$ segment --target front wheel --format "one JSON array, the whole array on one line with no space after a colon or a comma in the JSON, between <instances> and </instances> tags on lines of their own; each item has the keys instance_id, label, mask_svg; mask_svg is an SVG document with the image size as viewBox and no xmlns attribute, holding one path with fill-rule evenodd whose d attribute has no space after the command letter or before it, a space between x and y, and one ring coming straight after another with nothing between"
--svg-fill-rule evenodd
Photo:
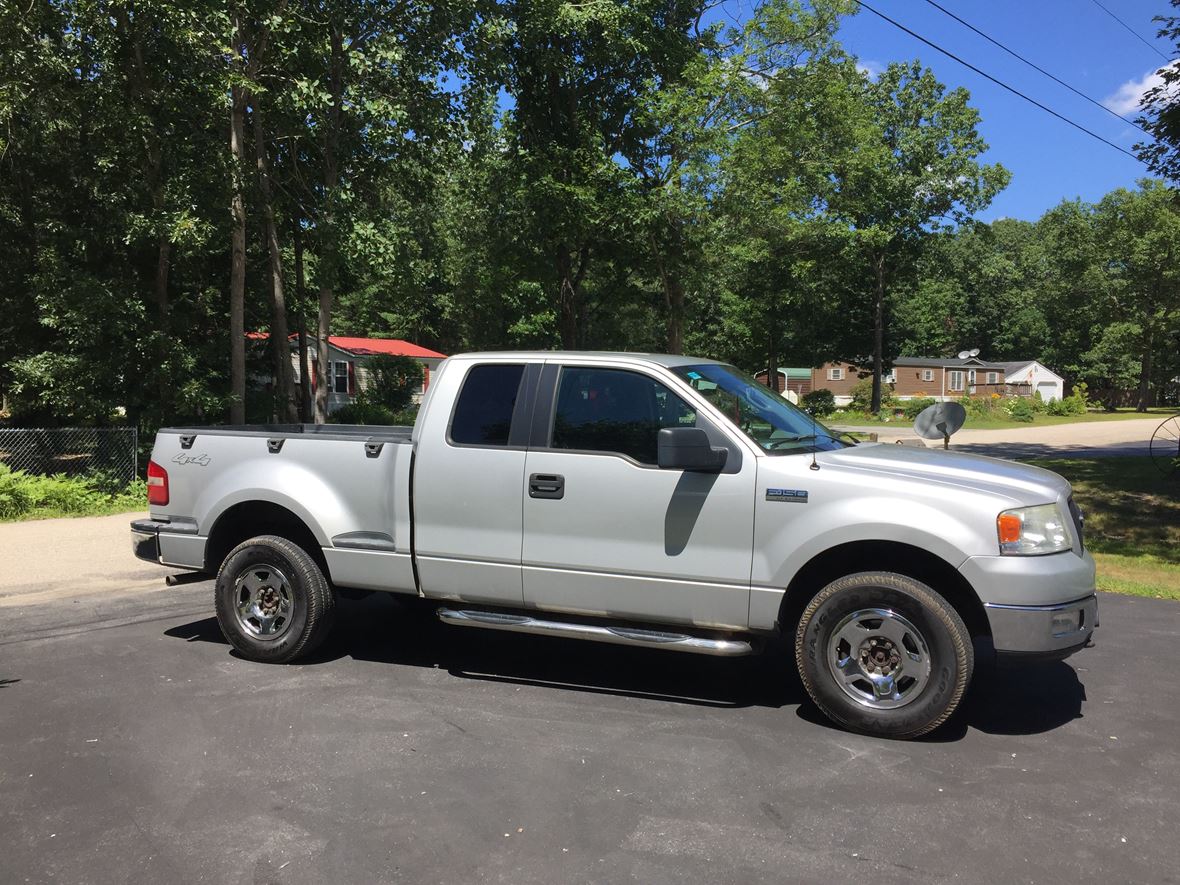
<instances>
[{"instance_id":1,"label":"front wheel","mask_svg":"<svg viewBox=\"0 0 1180 885\"><path fill-rule=\"evenodd\" d=\"M961 617L946 600L926 584L895 572L872 572L845 576L824 587L804 610L796 634L796 660L804 686L815 704L833 721L850 730L883 737L907 739L924 735L945 722L959 705L972 675L974 661L971 637Z\"/></svg>"},{"instance_id":2,"label":"front wheel","mask_svg":"<svg viewBox=\"0 0 1180 885\"><path fill-rule=\"evenodd\" d=\"M237 651L251 660L269 663L285 663L311 652L329 632L334 611L334 594L321 569L309 553L289 540L276 536L258 536L241 543L226 557L218 573L215 590L216 615L224 636Z\"/></svg>"}]
</instances>

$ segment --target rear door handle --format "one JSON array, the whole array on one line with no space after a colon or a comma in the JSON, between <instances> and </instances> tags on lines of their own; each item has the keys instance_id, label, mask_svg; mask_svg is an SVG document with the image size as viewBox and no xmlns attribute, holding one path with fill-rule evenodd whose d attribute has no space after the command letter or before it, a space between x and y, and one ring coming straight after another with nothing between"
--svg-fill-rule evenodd
<instances>
[{"instance_id":1,"label":"rear door handle","mask_svg":"<svg viewBox=\"0 0 1180 885\"><path fill-rule=\"evenodd\" d=\"M529 496L534 498L551 499L562 499L564 495L564 487L565 481L564 476L553 474L544 474L534 473L529 476Z\"/></svg>"}]
</instances>

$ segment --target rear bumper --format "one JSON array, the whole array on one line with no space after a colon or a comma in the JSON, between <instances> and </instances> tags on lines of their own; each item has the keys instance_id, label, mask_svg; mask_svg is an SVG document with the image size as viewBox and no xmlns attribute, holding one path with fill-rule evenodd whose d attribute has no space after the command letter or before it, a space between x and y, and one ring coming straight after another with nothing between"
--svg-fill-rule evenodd
<instances>
[{"instance_id":1,"label":"rear bumper","mask_svg":"<svg viewBox=\"0 0 1180 885\"><path fill-rule=\"evenodd\" d=\"M131 522L131 535L132 549L135 556L142 560L160 564L159 529L161 523L150 519L139 519Z\"/></svg>"},{"instance_id":2,"label":"rear bumper","mask_svg":"<svg viewBox=\"0 0 1180 885\"><path fill-rule=\"evenodd\" d=\"M204 566L205 538L196 534L196 523L177 520L167 521L147 519L138 519L131 522L132 551L141 560L172 567L201 570Z\"/></svg>"}]
</instances>

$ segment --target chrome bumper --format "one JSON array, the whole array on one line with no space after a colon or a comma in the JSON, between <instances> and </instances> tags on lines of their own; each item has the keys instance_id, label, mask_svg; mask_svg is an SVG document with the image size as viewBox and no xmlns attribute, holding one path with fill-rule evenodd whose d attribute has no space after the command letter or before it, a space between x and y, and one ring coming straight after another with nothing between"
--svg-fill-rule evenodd
<instances>
[{"instance_id":1,"label":"chrome bumper","mask_svg":"<svg viewBox=\"0 0 1180 885\"><path fill-rule=\"evenodd\" d=\"M131 532L132 550L136 557L142 560L160 564L159 527L162 523L149 519L138 519L131 522Z\"/></svg>"},{"instance_id":2,"label":"chrome bumper","mask_svg":"<svg viewBox=\"0 0 1180 885\"><path fill-rule=\"evenodd\" d=\"M1098 624L1097 597L1093 594L1068 602L1042 606L986 603L985 608L990 624L994 646L998 654L1015 657L1037 657L1049 659L1061 659L1086 646Z\"/></svg>"}]
</instances>

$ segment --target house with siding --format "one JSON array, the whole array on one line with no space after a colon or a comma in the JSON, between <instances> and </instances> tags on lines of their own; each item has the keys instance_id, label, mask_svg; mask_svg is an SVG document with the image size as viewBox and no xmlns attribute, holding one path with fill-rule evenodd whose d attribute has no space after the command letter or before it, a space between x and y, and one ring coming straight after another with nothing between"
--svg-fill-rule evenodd
<instances>
[{"instance_id":1,"label":"house with siding","mask_svg":"<svg viewBox=\"0 0 1180 885\"><path fill-rule=\"evenodd\" d=\"M1037 361L989 362L976 357L960 358L932 358L898 357L882 380L892 385L894 397L904 400L927 397L937 400L954 400L966 396L1031 396L1039 389L1045 401L1062 396L1063 380ZM850 403L853 387L864 378L871 376L871 368L857 362L837 360L825 363L811 372L811 389L830 389L839 405Z\"/></svg>"},{"instance_id":2,"label":"house with siding","mask_svg":"<svg viewBox=\"0 0 1180 885\"><path fill-rule=\"evenodd\" d=\"M414 401L419 403L430 383L431 376L446 355L400 339L387 339L335 336L328 336L328 378L329 382L328 409L330 413L355 400L358 393L366 387L369 375L363 364L371 356L378 354L412 357L423 366L423 383L414 394ZM313 391L317 383L319 360L318 341L309 336L307 344L310 373L309 377ZM296 384L301 381L297 341L292 340L292 355Z\"/></svg>"}]
</instances>

